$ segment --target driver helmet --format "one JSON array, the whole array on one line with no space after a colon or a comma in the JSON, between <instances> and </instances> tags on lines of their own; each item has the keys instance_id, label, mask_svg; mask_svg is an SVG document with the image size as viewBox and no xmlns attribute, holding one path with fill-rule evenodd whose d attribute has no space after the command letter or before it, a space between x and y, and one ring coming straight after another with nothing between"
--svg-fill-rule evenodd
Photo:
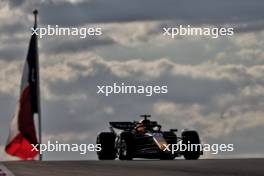
<instances>
[{"instance_id":1,"label":"driver helmet","mask_svg":"<svg viewBox=\"0 0 264 176\"><path fill-rule=\"evenodd\" d=\"M150 122L150 120L145 119L141 119L143 120L140 120L136 127L137 132L142 133L146 132L145 131L146 126L147 127Z\"/></svg>"},{"instance_id":2,"label":"driver helmet","mask_svg":"<svg viewBox=\"0 0 264 176\"><path fill-rule=\"evenodd\" d=\"M150 120L146 119L143 119L139 121L139 123L145 126L149 125L150 124Z\"/></svg>"}]
</instances>

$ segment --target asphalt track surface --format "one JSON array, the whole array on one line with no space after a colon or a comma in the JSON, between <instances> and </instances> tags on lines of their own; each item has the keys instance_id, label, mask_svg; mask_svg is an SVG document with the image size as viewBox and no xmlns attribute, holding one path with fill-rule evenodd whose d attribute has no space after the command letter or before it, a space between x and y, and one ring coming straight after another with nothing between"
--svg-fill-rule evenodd
<instances>
[{"instance_id":1,"label":"asphalt track surface","mask_svg":"<svg viewBox=\"0 0 264 176\"><path fill-rule=\"evenodd\" d=\"M205 159L203 160L192 161L180 160L168 161L150 160L118 161L119 160L111 161L45 161L41 162L37 161L30 161L2 162L1 164L8 169L16 176L87 176L133 176L173 176L237 176L264 176L264 159L231 159L211 160Z\"/></svg>"}]
</instances>

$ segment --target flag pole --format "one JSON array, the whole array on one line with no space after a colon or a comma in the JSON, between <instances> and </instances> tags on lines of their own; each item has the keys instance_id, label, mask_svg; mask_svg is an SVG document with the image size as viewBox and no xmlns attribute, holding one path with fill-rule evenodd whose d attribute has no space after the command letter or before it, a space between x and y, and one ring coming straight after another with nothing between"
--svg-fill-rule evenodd
<instances>
[{"instance_id":1,"label":"flag pole","mask_svg":"<svg viewBox=\"0 0 264 176\"><path fill-rule=\"evenodd\" d=\"M38 52L37 53L37 57L36 61L37 67L36 72L37 70L37 87L38 103L38 130L39 142L41 145L42 141L42 132L41 115L41 104L40 87L39 70L39 63ZM33 12L34 16L34 28L36 31L37 25L37 19L38 11L36 8ZM40 154L39 152L39 161L42 161L43 159L43 154ZM36 49L38 50L38 45L36 41ZM36 40L37 42L37 37Z\"/></svg>"}]
</instances>

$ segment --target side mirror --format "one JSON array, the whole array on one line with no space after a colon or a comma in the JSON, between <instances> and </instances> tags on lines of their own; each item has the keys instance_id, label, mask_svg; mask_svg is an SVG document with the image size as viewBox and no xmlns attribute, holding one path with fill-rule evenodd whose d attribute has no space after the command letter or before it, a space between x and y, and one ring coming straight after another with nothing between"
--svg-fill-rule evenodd
<instances>
[{"instance_id":1,"label":"side mirror","mask_svg":"<svg viewBox=\"0 0 264 176\"><path fill-rule=\"evenodd\" d=\"M178 132L178 129L170 129L170 132Z\"/></svg>"}]
</instances>

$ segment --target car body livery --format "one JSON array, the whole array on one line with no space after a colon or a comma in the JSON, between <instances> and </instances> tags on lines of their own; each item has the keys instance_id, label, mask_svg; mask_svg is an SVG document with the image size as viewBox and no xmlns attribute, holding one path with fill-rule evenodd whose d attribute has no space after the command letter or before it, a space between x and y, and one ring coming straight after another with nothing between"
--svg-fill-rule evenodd
<instances>
[{"instance_id":1,"label":"car body livery","mask_svg":"<svg viewBox=\"0 0 264 176\"><path fill-rule=\"evenodd\" d=\"M177 157L184 156L185 159L198 159L202 153L200 146L197 151L184 151L174 150L173 146L179 144L200 144L199 136L197 132L193 130L184 130L181 135L181 137L177 137L177 129L171 129L168 131L162 131L161 126L155 121L151 121L147 118L151 115L141 115L144 119L140 121L128 122L109 122L110 126L110 132L101 132L97 137L97 144L101 144L101 151L97 152L99 160L109 160L117 158L117 157L121 160L131 160L134 158L162 159L167 160L171 160Z\"/></svg>"}]
</instances>

